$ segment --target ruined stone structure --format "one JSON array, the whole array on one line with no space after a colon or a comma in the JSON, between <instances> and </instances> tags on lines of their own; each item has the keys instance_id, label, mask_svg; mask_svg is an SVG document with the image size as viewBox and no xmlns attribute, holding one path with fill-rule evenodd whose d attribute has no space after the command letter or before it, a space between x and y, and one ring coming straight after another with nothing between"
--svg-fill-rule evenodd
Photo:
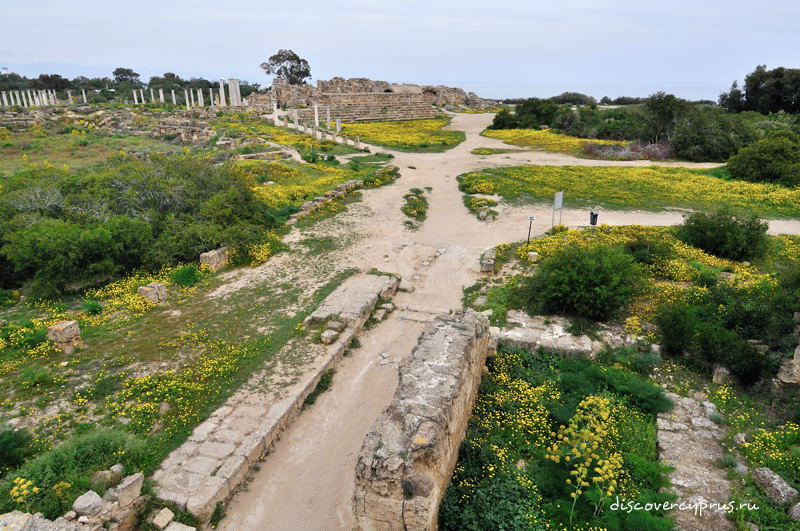
<instances>
[{"instance_id":1,"label":"ruined stone structure","mask_svg":"<svg viewBox=\"0 0 800 531\"><path fill-rule=\"evenodd\" d=\"M339 362L345 351L375 310L380 300L394 296L399 281L396 277L360 274L349 278L333 291L307 320L309 327L323 323L328 331L336 330L337 334L321 351L297 382L273 395L258 397L248 391L235 394L194 430L185 442L165 459L153 476L155 494L160 498L190 512L202 523L208 522L218 502L224 502L247 477L260 458L271 448L286 427L292 423L301 410L304 400L314 389L324 373ZM254 374L250 383L242 389L264 384L262 375Z\"/></svg>"},{"instance_id":2,"label":"ruined stone structure","mask_svg":"<svg viewBox=\"0 0 800 531\"><path fill-rule=\"evenodd\" d=\"M320 110L336 119L347 122L428 118L437 115L433 105L444 106L459 106L482 107L488 103L473 93L468 93L461 89L439 85L435 86L404 84L391 84L385 81L376 81L364 78L354 78L348 79L336 77L329 80L319 80L316 87L312 85L289 85L285 79L275 78L269 95L251 95L248 100L249 104L265 104L273 98L279 105L287 107L307 106L308 108L298 110L299 119L306 123L317 123ZM315 104L318 111L316 116L312 108Z\"/></svg>"},{"instance_id":3,"label":"ruined stone structure","mask_svg":"<svg viewBox=\"0 0 800 531\"><path fill-rule=\"evenodd\" d=\"M438 317L426 327L412 353L399 367L399 383L392 402L380 415L372 429L366 436L358 458L355 475L354 513L362 530L384 531L403 529L409 531L437 530L439 505L449 483L477 393L489 345L488 317L471 310Z\"/></svg>"}]
</instances>

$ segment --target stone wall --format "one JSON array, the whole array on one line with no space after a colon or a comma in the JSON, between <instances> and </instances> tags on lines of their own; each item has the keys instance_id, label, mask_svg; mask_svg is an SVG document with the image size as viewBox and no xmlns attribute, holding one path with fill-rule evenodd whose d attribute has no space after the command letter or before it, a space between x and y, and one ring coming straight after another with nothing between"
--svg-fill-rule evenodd
<instances>
[{"instance_id":1,"label":"stone wall","mask_svg":"<svg viewBox=\"0 0 800 531\"><path fill-rule=\"evenodd\" d=\"M471 92L467 92L460 88L436 85L398 84L364 78L347 78L335 77L329 80L319 80L316 87L308 84L298 85L290 85L283 79L277 78L273 81L272 92L280 105L291 107L301 105L311 105L324 94L341 94L354 95L368 93L402 94L421 97L430 104L442 106L464 106L480 108L496 104L496 102L484 99Z\"/></svg>"},{"instance_id":2,"label":"stone wall","mask_svg":"<svg viewBox=\"0 0 800 531\"><path fill-rule=\"evenodd\" d=\"M324 123L329 108L332 122L338 119L345 123L368 121L402 120L432 118L438 114L432 105L421 96L410 94L378 93L334 94L320 94L315 101L318 106L318 113L320 124ZM314 108L298 109L298 117L304 123L313 123L314 117Z\"/></svg>"},{"instance_id":3,"label":"stone wall","mask_svg":"<svg viewBox=\"0 0 800 531\"><path fill-rule=\"evenodd\" d=\"M480 382L489 344L488 317L471 310L463 310L451 315L441 316L426 326L413 352L399 367L399 383L392 402L380 415L372 429L366 436L357 461L355 476L354 513L362 530L435 530L438 525L438 509L456 463L460 445L464 437Z\"/></svg>"}]
</instances>

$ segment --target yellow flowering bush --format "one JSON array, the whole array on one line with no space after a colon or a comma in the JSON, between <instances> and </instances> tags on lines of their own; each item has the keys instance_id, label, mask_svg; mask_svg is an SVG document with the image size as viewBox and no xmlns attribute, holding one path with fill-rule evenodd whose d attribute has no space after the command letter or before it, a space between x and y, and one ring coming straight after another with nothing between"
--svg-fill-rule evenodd
<instances>
[{"instance_id":1,"label":"yellow flowering bush","mask_svg":"<svg viewBox=\"0 0 800 531\"><path fill-rule=\"evenodd\" d=\"M512 167L488 169L458 176L459 188L467 194L498 194L508 201L551 201L556 192L564 190L566 203L576 206L602 205L608 208L658 210L669 207L691 208L710 210L725 206L735 211L755 214L764 217L800 217L800 188L790 188L774 184L758 183L721 179L703 171L677 167L628 167L612 166L600 167L528 165Z\"/></svg>"},{"instance_id":2,"label":"yellow flowering bush","mask_svg":"<svg viewBox=\"0 0 800 531\"><path fill-rule=\"evenodd\" d=\"M440 508L440 528L446 531L512 528L518 526L532 529L641 531L641 525L662 523L664 511L637 516L629 520L608 509L608 501L617 495L630 498L640 495L649 499L667 501L673 497L655 492L666 480L667 470L657 465L656 432L653 418L630 405L632 389L641 386L659 390L628 369L607 367L599 361L570 360L553 353L541 352L533 353L501 346L484 370L481 386L452 480ZM585 384L587 371L597 371L610 382L624 381L620 388L628 389L618 395L608 392L594 393L591 384ZM560 426L558 420L567 417Z\"/></svg>"},{"instance_id":3,"label":"yellow flowering bush","mask_svg":"<svg viewBox=\"0 0 800 531\"><path fill-rule=\"evenodd\" d=\"M449 119L445 118L378 122L347 123L342 125L342 132L351 137L359 137L362 142L383 146L402 151L420 152L439 151L449 149L462 142L465 138L464 132L443 129L449 124Z\"/></svg>"},{"instance_id":4,"label":"yellow flowering bush","mask_svg":"<svg viewBox=\"0 0 800 531\"><path fill-rule=\"evenodd\" d=\"M488 129L482 132L483 136L499 139L506 143L521 146L543 149L549 151L576 154L581 154L585 144L590 143L602 145L611 145L626 146L630 142L624 141L580 138L553 132L549 129L536 130L532 129Z\"/></svg>"}]
</instances>

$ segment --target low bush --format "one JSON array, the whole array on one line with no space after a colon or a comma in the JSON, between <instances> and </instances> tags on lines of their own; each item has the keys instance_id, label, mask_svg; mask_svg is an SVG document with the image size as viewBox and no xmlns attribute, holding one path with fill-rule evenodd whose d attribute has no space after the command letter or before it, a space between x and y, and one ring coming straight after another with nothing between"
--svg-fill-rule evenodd
<instances>
[{"instance_id":1,"label":"low bush","mask_svg":"<svg viewBox=\"0 0 800 531\"><path fill-rule=\"evenodd\" d=\"M191 264L185 266L173 269L170 273L170 280L176 284L187 287L194 286L200 279L200 273L198 268L195 264Z\"/></svg>"},{"instance_id":2,"label":"low bush","mask_svg":"<svg viewBox=\"0 0 800 531\"><path fill-rule=\"evenodd\" d=\"M763 256L767 248L767 234L768 224L759 220L757 216L737 216L727 209L723 209L713 213L695 212L686 216L684 223L678 229L678 237L686 243L710 253L721 257L739 261L749 260Z\"/></svg>"},{"instance_id":3,"label":"low bush","mask_svg":"<svg viewBox=\"0 0 800 531\"><path fill-rule=\"evenodd\" d=\"M91 315L97 315L101 313L103 309L102 305L96 300L91 299L87 299L82 303L81 308L86 314Z\"/></svg>"},{"instance_id":4,"label":"low bush","mask_svg":"<svg viewBox=\"0 0 800 531\"><path fill-rule=\"evenodd\" d=\"M772 134L743 148L730 158L727 167L731 176L738 179L757 182L771 182L788 186L795 186L800 185L800 135L787 131Z\"/></svg>"},{"instance_id":5,"label":"low bush","mask_svg":"<svg viewBox=\"0 0 800 531\"><path fill-rule=\"evenodd\" d=\"M416 188L411 188L408 194L403 195L405 201L400 210L407 216L419 222L424 221L427 215L428 202L424 195L423 190Z\"/></svg>"},{"instance_id":6,"label":"low bush","mask_svg":"<svg viewBox=\"0 0 800 531\"><path fill-rule=\"evenodd\" d=\"M4 475L7 471L20 465L30 453L30 449L32 437L29 431L25 428L17 429L7 423L0 426L0 475Z\"/></svg>"},{"instance_id":7,"label":"low bush","mask_svg":"<svg viewBox=\"0 0 800 531\"><path fill-rule=\"evenodd\" d=\"M600 245L587 247L573 245L566 247L544 260L534 274L523 286L527 309L530 313L569 314L597 320L605 320L618 315L621 309L632 300L641 287L642 271L631 256L620 247Z\"/></svg>"}]
</instances>

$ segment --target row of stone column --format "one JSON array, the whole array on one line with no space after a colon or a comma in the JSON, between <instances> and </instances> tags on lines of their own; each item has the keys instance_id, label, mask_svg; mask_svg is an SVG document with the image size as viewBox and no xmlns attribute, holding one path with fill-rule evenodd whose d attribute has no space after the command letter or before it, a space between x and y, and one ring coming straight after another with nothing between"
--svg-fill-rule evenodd
<instances>
[{"instance_id":1,"label":"row of stone column","mask_svg":"<svg viewBox=\"0 0 800 531\"><path fill-rule=\"evenodd\" d=\"M21 90L4 91L0 92L0 101L2 105L8 107L13 106L26 107L24 108L42 106L57 105L65 103L58 99L56 91L51 89L25 89ZM68 104L73 104L74 100L71 91L67 90ZM87 102L85 90L82 89L83 103Z\"/></svg>"},{"instance_id":2,"label":"row of stone column","mask_svg":"<svg viewBox=\"0 0 800 531\"><path fill-rule=\"evenodd\" d=\"M318 104L313 104L313 125L316 129L320 127L320 116ZM326 114L325 119L326 129L330 130L332 128L332 124L330 107L325 107ZM293 113L293 120L296 125L300 123L297 109L292 109ZM337 118L335 121L336 129L337 134L341 132L341 119Z\"/></svg>"},{"instance_id":3,"label":"row of stone column","mask_svg":"<svg viewBox=\"0 0 800 531\"><path fill-rule=\"evenodd\" d=\"M318 124L306 126L299 122L296 109L293 109L293 123L289 122L288 116L283 115L283 126L289 128L293 128L302 133L309 134L315 138L323 140L330 140L347 145L352 145L358 149L363 147L358 136L351 138L341 133L341 119L336 119L335 123L336 129L334 134L331 128L331 121L329 108L327 115L327 129L320 129ZM274 125L280 125L276 117Z\"/></svg>"},{"instance_id":4,"label":"row of stone column","mask_svg":"<svg viewBox=\"0 0 800 531\"><path fill-rule=\"evenodd\" d=\"M187 109L198 106L201 107L205 106L204 89L185 88L184 91L184 97L183 102ZM208 88L208 105L214 107L227 107L225 87L226 80L221 78L219 82L218 95L214 93L217 91L212 88ZM240 88L238 79L231 78L227 80L228 88L228 101L231 106L242 106L243 102L241 96ZM133 102L136 105L148 103L143 89L136 89L132 90ZM165 101L165 97L163 89L158 89L158 101L163 104ZM150 102L156 102L156 95L153 88L149 89ZM171 100L173 105L177 105L177 99L175 90L171 89Z\"/></svg>"}]
</instances>

